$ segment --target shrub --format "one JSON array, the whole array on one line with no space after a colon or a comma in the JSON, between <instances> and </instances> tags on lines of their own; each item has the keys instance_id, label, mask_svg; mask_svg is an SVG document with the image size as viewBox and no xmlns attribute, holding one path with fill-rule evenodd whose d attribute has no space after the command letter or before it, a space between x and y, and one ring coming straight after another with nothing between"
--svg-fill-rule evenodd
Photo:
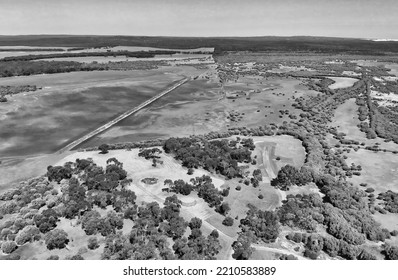
<instances>
[{"instance_id":1,"label":"shrub","mask_svg":"<svg viewBox=\"0 0 398 280\"><path fill-rule=\"evenodd\" d=\"M307 248L306 248L304 252L304 256L313 260L317 259L319 255L319 252L316 252Z\"/></svg>"},{"instance_id":2,"label":"shrub","mask_svg":"<svg viewBox=\"0 0 398 280\"><path fill-rule=\"evenodd\" d=\"M199 229L201 228L202 224L202 220L200 218L194 217L190 220L190 221L188 225L191 230L196 228Z\"/></svg>"},{"instance_id":3,"label":"shrub","mask_svg":"<svg viewBox=\"0 0 398 280\"><path fill-rule=\"evenodd\" d=\"M39 240L40 238L40 233L39 229L36 226L30 225L28 226L27 226L22 230L18 233L15 240L17 244L22 245L28 242L31 242L35 240Z\"/></svg>"},{"instance_id":4,"label":"shrub","mask_svg":"<svg viewBox=\"0 0 398 280\"><path fill-rule=\"evenodd\" d=\"M398 230L394 230L390 232L391 236L398 236Z\"/></svg>"},{"instance_id":5,"label":"shrub","mask_svg":"<svg viewBox=\"0 0 398 280\"><path fill-rule=\"evenodd\" d=\"M230 217L226 217L222 222L223 225L228 226L232 226L234 222L234 220Z\"/></svg>"},{"instance_id":6,"label":"shrub","mask_svg":"<svg viewBox=\"0 0 398 280\"><path fill-rule=\"evenodd\" d=\"M90 237L88 240L88 246L87 244L88 249L93 250L97 249L98 247L99 249L100 244L99 246L98 239L95 237Z\"/></svg>"},{"instance_id":7,"label":"shrub","mask_svg":"<svg viewBox=\"0 0 398 280\"><path fill-rule=\"evenodd\" d=\"M288 254L284 254L280 256L279 259L280 260L298 260L298 258L291 254L287 255Z\"/></svg>"},{"instance_id":8,"label":"shrub","mask_svg":"<svg viewBox=\"0 0 398 280\"><path fill-rule=\"evenodd\" d=\"M2 250L4 254L10 254L15 251L18 247L16 243L13 241L6 241L4 242L3 242L1 246L1 250Z\"/></svg>"},{"instance_id":9,"label":"shrub","mask_svg":"<svg viewBox=\"0 0 398 280\"><path fill-rule=\"evenodd\" d=\"M5 257L5 260L20 260L21 258L21 256L17 254L12 253L12 254L9 255Z\"/></svg>"},{"instance_id":10,"label":"shrub","mask_svg":"<svg viewBox=\"0 0 398 280\"><path fill-rule=\"evenodd\" d=\"M69 259L72 260L84 260L84 258L80 255L78 254L73 256Z\"/></svg>"},{"instance_id":11,"label":"shrub","mask_svg":"<svg viewBox=\"0 0 398 280\"><path fill-rule=\"evenodd\" d=\"M45 240L46 245L49 250L57 249L61 249L65 248L69 241L67 233L63 230L59 229L54 229L46 234L44 238Z\"/></svg>"},{"instance_id":12,"label":"shrub","mask_svg":"<svg viewBox=\"0 0 398 280\"><path fill-rule=\"evenodd\" d=\"M107 144L101 144L98 148L101 152L99 153L103 154L107 154L109 149L109 145Z\"/></svg>"},{"instance_id":13,"label":"shrub","mask_svg":"<svg viewBox=\"0 0 398 280\"><path fill-rule=\"evenodd\" d=\"M398 247L389 245L387 245L386 244L385 249L383 252L387 260L398 260Z\"/></svg>"}]
</instances>

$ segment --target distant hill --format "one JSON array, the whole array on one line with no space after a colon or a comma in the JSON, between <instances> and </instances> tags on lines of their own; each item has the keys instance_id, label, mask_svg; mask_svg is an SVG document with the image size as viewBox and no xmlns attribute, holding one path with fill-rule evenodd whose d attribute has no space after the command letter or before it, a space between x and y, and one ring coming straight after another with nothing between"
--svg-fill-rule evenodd
<instances>
[{"instance_id":1,"label":"distant hill","mask_svg":"<svg viewBox=\"0 0 398 280\"><path fill-rule=\"evenodd\" d=\"M215 53L221 53L225 51L256 51L307 52L334 53L351 53L369 55L381 55L391 53L398 53L398 42L392 41L377 41L362 39L299 36L293 37L276 37L272 36L256 37L157 37L135 36L113 36L57 35L21 35L17 36L0 36L0 46L27 46L50 47L90 47L113 46L123 45L124 46L140 46L166 48L189 49L203 47L215 47Z\"/></svg>"}]
</instances>

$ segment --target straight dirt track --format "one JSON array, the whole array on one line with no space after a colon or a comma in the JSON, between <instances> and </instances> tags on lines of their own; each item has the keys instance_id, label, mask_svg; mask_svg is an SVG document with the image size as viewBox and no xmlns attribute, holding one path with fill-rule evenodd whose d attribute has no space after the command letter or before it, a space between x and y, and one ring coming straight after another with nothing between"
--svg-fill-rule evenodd
<instances>
[{"instance_id":1,"label":"straight dirt track","mask_svg":"<svg viewBox=\"0 0 398 280\"><path fill-rule=\"evenodd\" d=\"M137 112L165 95L170 92L187 82L192 78L188 77L179 81L175 84L169 88L165 90L137 106L125 112L114 119L105 124L91 132L70 143L58 151L58 153L62 153L71 150L85 141L102 132L124 119Z\"/></svg>"}]
</instances>

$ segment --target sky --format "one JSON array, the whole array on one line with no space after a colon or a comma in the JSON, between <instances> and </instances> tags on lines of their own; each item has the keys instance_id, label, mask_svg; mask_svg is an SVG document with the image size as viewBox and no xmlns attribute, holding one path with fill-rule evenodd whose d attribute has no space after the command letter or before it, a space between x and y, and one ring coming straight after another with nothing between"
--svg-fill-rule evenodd
<instances>
[{"instance_id":1,"label":"sky","mask_svg":"<svg viewBox=\"0 0 398 280\"><path fill-rule=\"evenodd\" d=\"M383 38L398 39L398 0L193 0L35 0L0 0L0 35L49 34L106 35L184 36L320 36L366 38Z\"/></svg>"}]
</instances>

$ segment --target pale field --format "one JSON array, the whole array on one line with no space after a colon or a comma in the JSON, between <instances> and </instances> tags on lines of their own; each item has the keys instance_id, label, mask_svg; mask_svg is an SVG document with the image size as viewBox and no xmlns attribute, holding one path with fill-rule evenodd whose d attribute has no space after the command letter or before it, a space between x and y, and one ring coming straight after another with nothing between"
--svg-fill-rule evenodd
<instances>
[{"instance_id":1,"label":"pale field","mask_svg":"<svg viewBox=\"0 0 398 280\"><path fill-rule=\"evenodd\" d=\"M54 49L54 48L59 49L63 49L65 50L69 48L67 47L53 47L37 46L0 46L0 49Z\"/></svg>"},{"instance_id":2,"label":"pale field","mask_svg":"<svg viewBox=\"0 0 398 280\"><path fill-rule=\"evenodd\" d=\"M353 163L362 167L361 176L354 176L348 180L357 184L362 183L368 183L367 187L371 187L375 189L376 197L378 193L390 190L398 193L398 159L397 155L390 153L369 151L369 150L360 149L357 152L353 151L345 155L348 157L346 161L349 166Z\"/></svg>"},{"instance_id":3,"label":"pale field","mask_svg":"<svg viewBox=\"0 0 398 280\"><path fill-rule=\"evenodd\" d=\"M355 61L350 61L356 63L360 66L367 67L372 67L383 66L387 68L387 69L391 69L388 71L393 75L398 77L398 65L397 63L393 63L383 62L375 60L353 60Z\"/></svg>"},{"instance_id":4,"label":"pale field","mask_svg":"<svg viewBox=\"0 0 398 280\"><path fill-rule=\"evenodd\" d=\"M35 85L42 89L32 92L22 93L8 97L8 102L2 104L0 108L0 117L2 121L3 129L0 135L1 142L0 147L0 157L8 157L22 155L29 155L53 152L75 138L95 129L110 119L140 104L190 74L194 76L202 74L205 70L189 66L172 66L153 70L109 71L78 72L47 75L37 75L25 77L0 78L0 85Z\"/></svg>"},{"instance_id":5,"label":"pale field","mask_svg":"<svg viewBox=\"0 0 398 280\"><path fill-rule=\"evenodd\" d=\"M395 93L391 92L387 94L388 93L383 93L373 90L371 90L370 96L374 99L372 100L376 100L380 106L395 106L398 101L398 93Z\"/></svg>"},{"instance_id":6,"label":"pale field","mask_svg":"<svg viewBox=\"0 0 398 280\"><path fill-rule=\"evenodd\" d=\"M94 62L103 63L113 62L128 61L168 61L172 62L174 61L178 62L186 60L190 61L193 60L207 59L211 59L212 56L207 54L175 54L171 55L157 55L154 57L143 58L120 56L113 56L111 55L106 57L102 56L97 56L75 57L60 57L40 59L34 61L72 61L82 63L90 63Z\"/></svg>"},{"instance_id":7,"label":"pale field","mask_svg":"<svg viewBox=\"0 0 398 280\"><path fill-rule=\"evenodd\" d=\"M0 193L4 190L9 189L15 183L45 174L48 166L51 165L60 160L64 157L70 152L62 154L53 154L43 155L32 157L25 157L10 159L1 159L2 163L0 165Z\"/></svg>"},{"instance_id":8,"label":"pale field","mask_svg":"<svg viewBox=\"0 0 398 280\"><path fill-rule=\"evenodd\" d=\"M183 77L173 74L165 74L161 71L148 72L147 74L138 71L134 72L126 73L124 77L118 79L119 73L108 80L99 78L102 73L92 73L93 80L83 81L81 76L71 76L64 86L60 81L53 83L55 84L35 82L44 89L33 92L23 93L9 97L9 101L1 105L0 114L3 128L0 137L2 144L0 148L0 156L6 157L26 155L34 155L55 152L72 140L100 126L117 115L121 114L154 96L170 86ZM76 81L71 77L77 77Z\"/></svg>"},{"instance_id":9,"label":"pale field","mask_svg":"<svg viewBox=\"0 0 398 280\"><path fill-rule=\"evenodd\" d=\"M308 68L304 66L297 67L291 66L287 66L280 64L278 68L275 68L271 70L266 71L268 72L277 73L286 73L290 72L305 71L316 71L316 70L309 68Z\"/></svg>"},{"instance_id":10,"label":"pale field","mask_svg":"<svg viewBox=\"0 0 398 280\"><path fill-rule=\"evenodd\" d=\"M126 119L115 126L85 143L82 147L98 146L101 142L112 143L138 141L150 138L156 138L181 137L196 134L203 134L213 131L218 131L236 127L254 127L272 123L279 123L290 118L286 115L279 117L279 110L287 110L291 113L299 114L300 111L291 106L293 102L293 96L298 97L305 95L315 96L318 92L309 90L297 79L250 77L239 78L237 82L228 82L222 89L216 80L207 80L202 74L199 79L189 82L132 116ZM229 113L235 111L244 114L242 120L234 122L228 119ZM234 92L239 92L240 96L236 99L224 98ZM207 74L212 77L211 70ZM245 93L240 94L241 90Z\"/></svg>"},{"instance_id":11,"label":"pale field","mask_svg":"<svg viewBox=\"0 0 398 280\"><path fill-rule=\"evenodd\" d=\"M361 73L356 72L352 71L343 71L342 73L343 75L356 76L361 76Z\"/></svg>"},{"instance_id":12,"label":"pale field","mask_svg":"<svg viewBox=\"0 0 398 280\"><path fill-rule=\"evenodd\" d=\"M2 59L8 57L24 56L29 55L41 55L47 54L45 55L56 53L62 53L62 51L53 52L49 51L0 51L0 59Z\"/></svg>"},{"instance_id":13,"label":"pale field","mask_svg":"<svg viewBox=\"0 0 398 280\"><path fill-rule=\"evenodd\" d=\"M67 48L63 47L44 47L24 46L0 46L0 50L3 49L24 49L28 51L0 51L0 59L2 59L6 57L20 56L31 55L45 54L60 53L66 52ZM29 51L29 49L64 49L64 51Z\"/></svg>"},{"instance_id":14,"label":"pale field","mask_svg":"<svg viewBox=\"0 0 398 280\"><path fill-rule=\"evenodd\" d=\"M350 87L354 85L354 83L358 81L358 79L353 78L335 77L327 77L335 81L336 82L332 84L328 87L331 89L335 89L346 88Z\"/></svg>"},{"instance_id":15,"label":"pale field","mask_svg":"<svg viewBox=\"0 0 398 280\"><path fill-rule=\"evenodd\" d=\"M358 105L356 105L354 98L351 98L337 108L333 117L330 125L336 127L338 132L346 133L346 139L355 140L360 143L364 142L366 146L372 146L377 143L381 144L378 146L382 149L394 150L398 150L398 145L392 142L384 142L384 139L377 137L374 139L367 139L365 133L361 131L358 126L360 122L358 118Z\"/></svg>"}]
</instances>

